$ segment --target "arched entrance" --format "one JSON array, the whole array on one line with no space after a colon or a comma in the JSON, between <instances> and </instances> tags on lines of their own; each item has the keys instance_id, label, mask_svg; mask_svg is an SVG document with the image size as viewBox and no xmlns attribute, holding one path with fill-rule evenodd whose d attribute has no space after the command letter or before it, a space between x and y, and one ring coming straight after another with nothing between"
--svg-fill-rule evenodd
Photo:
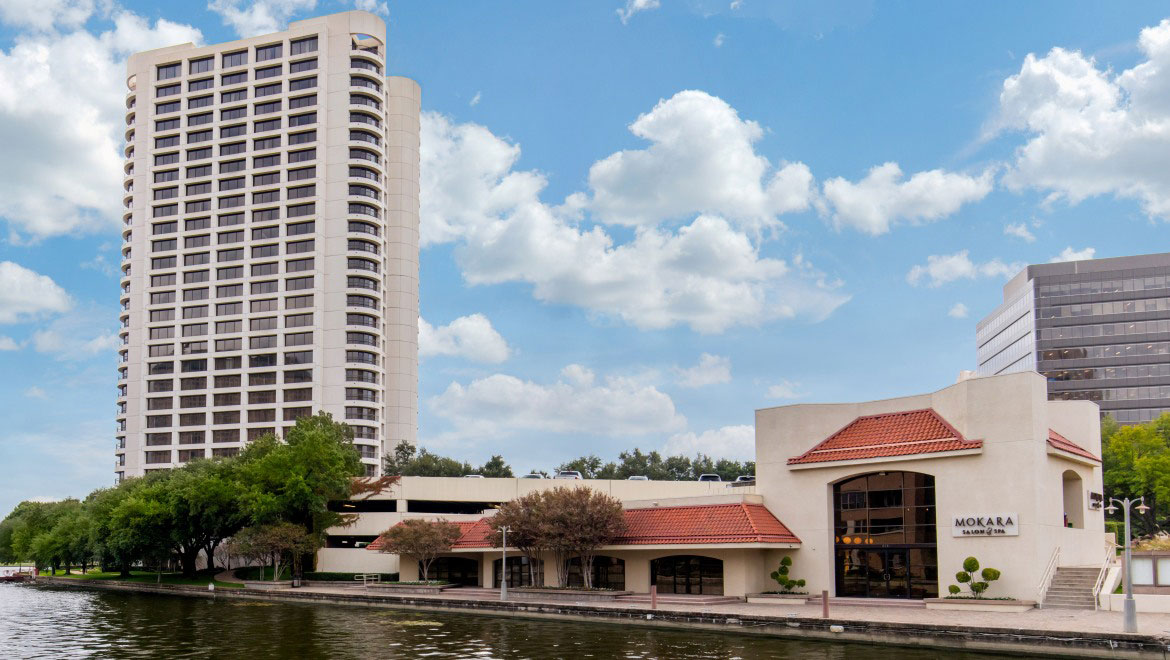
<instances>
[{"instance_id":1,"label":"arched entrance","mask_svg":"<svg viewBox=\"0 0 1170 660\"><path fill-rule=\"evenodd\" d=\"M1083 482L1079 474L1072 470L1066 470L1062 475L1063 508L1064 512L1063 523L1064 527L1084 528L1084 514Z\"/></svg>"},{"instance_id":2,"label":"arched entrance","mask_svg":"<svg viewBox=\"0 0 1170 660\"><path fill-rule=\"evenodd\" d=\"M506 574L508 587L522 587L533 586L534 579L537 586L543 585L543 562L539 560L532 562L526 555L508 556L506 572L502 570L502 562L499 558L493 561L493 587L498 589L501 585L501 578Z\"/></svg>"},{"instance_id":3,"label":"arched entrance","mask_svg":"<svg viewBox=\"0 0 1170 660\"><path fill-rule=\"evenodd\" d=\"M439 557L431 564L429 575L431 580L443 581L464 586L479 586L479 562L475 559L464 557ZM420 562L419 576L422 575Z\"/></svg>"},{"instance_id":4,"label":"arched entrance","mask_svg":"<svg viewBox=\"0 0 1170 660\"><path fill-rule=\"evenodd\" d=\"M625 567L624 560L616 557L606 556L596 556L593 563L592 586L596 588L620 590L625 590ZM584 581L582 571L582 562L580 556L569 559L567 566L568 587L584 587Z\"/></svg>"},{"instance_id":5,"label":"arched entrance","mask_svg":"<svg viewBox=\"0 0 1170 660\"><path fill-rule=\"evenodd\" d=\"M850 478L834 485L834 530L836 593L838 597L894 598L925 598L938 596L937 547L934 476L919 473L890 471L872 473Z\"/></svg>"},{"instance_id":6,"label":"arched entrance","mask_svg":"<svg viewBox=\"0 0 1170 660\"><path fill-rule=\"evenodd\" d=\"M686 594L723 595L723 561L715 558L687 555L676 555L651 560L651 583L656 585L659 594Z\"/></svg>"}]
</instances>

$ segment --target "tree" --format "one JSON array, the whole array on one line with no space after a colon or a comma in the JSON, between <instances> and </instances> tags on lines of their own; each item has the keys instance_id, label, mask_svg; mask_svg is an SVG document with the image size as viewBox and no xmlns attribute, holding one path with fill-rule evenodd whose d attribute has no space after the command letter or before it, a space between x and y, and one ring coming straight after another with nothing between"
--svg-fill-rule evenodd
<instances>
[{"instance_id":1,"label":"tree","mask_svg":"<svg viewBox=\"0 0 1170 660\"><path fill-rule=\"evenodd\" d=\"M267 560L273 568L273 581L278 580L286 562L291 563L294 576L300 574L300 557L317 549L318 545L314 535L308 532L300 525L288 522L280 522L272 524L255 526L242 529L233 538L233 545L237 553L249 558Z\"/></svg>"},{"instance_id":2,"label":"tree","mask_svg":"<svg viewBox=\"0 0 1170 660\"><path fill-rule=\"evenodd\" d=\"M1165 414L1150 423L1120 427L1108 417L1102 425L1103 480L1107 497L1132 498L1144 497L1150 509L1144 514L1135 514L1133 522L1137 535L1150 534L1160 529L1170 503L1170 415Z\"/></svg>"},{"instance_id":3,"label":"tree","mask_svg":"<svg viewBox=\"0 0 1170 660\"><path fill-rule=\"evenodd\" d=\"M793 562L790 556L784 556L780 561L778 569L770 574L771 578L778 583L781 593L792 593L794 589L804 587L807 582L803 579L792 579L788 576Z\"/></svg>"},{"instance_id":4,"label":"tree","mask_svg":"<svg viewBox=\"0 0 1170 660\"><path fill-rule=\"evenodd\" d=\"M349 499L355 491L355 478L365 473L357 449L352 445L353 431L348 425L334 421L328 413L299 418L282 443L270 434L252 442L241 455L239 474L241 507L252 524L271 524L283 521L297 524L320 545L327 528L352 525L357 516L330 511L327 504L331 501Z\"/></svg>"},{"instance_id":5,"label":"tree","mask_svg":"<svg viewBox=\"0 0 1170 660\"><path fill-rule=\"evenodd\" d=\"M533 586L539 586L543 583L536 570L543 552L548 549L548 537L543 527L544 491L535 491L499 505L496 515L488 518L488 524L493 530L492 541L493 547L502 547L503 541L502 527L508 527L507 538L508 546L516 548L529 559L529 583ZM506 566L501 568L506 572Z\"/></svg>"},{"instance_id":6,"label":"tree","mask_svg":"<svg viewBox=\"0 0 1170 660\"><path fill-rule=\"evenodd\" d=\"M982 598L982 594L989 588L991 582L998 580L1001 575L999 570L992 568L984 568L979 574L981 581L975 580L976 573L981 567L976 557L967 557L963 563L963 570L956 573L956 581L962 584L966 584L973 598ZM950 585L947 590L953 595L958 595L962 589L957 585Z\"/></svg>"},{"instance_id":7,"label":"tree","mask_svg":"<svg viewBox=\"0 0 1170 660\"><path fill-rule=\"evenodd\" d=\"M481 467L478 473L489 478L508 478L515 477L510 466L504 462L502 456L498 455L492 455L490 459Z\"/></svg>"},{"instance_id":8,"label":"tree","mask_svg":"<svg viewBox=\"0 0 1170 660\"><path fill-rule=\"evenodd\" d=\"M209 567L213 566L215 548L226 538L244 526L247 518L240 510L237 494L238 490L234 458L223 461L195 461L182 470L174 471L160 494L170 522L170 534L185 577L194 577L197 569L197 559L200 552L205 552Z\"/></svg>"},{"instance_id":9,"label":"tree","mask_svg":"<svg viewBox=\"0 0 1170 660\"><path fill-rule=\"evenodd\" d=\"M563 537L564 557L558 564L561 587L567 586L566 560L574 556L580 557L582 574L585 588L592 589L593 567L597 551L625 532L626 526L623 507L620 500L595 490L586 488L562 488L546 491L546 513L550 518L548 525Z\"/></svg>"},{"instance_id":10,"label":"tree","mask_svg":"<svg viewBox=\"0 0 1170 660\"><path fill-rule=\"evenodd\" d=\"M383 473L387 475L402 476L459 477L470 474L479 474L486 477L514 477L513 470L505 463L502 456L494 455L478 469L467 462L433 453L424 448L420 449L403 440L384 458Z\"/></svg>"},{"instance_id":11,"label":"tree","mask_svg":"<svg viewBox=\"0 0 1170 660\"><path fill-rule=\"evenodd\" d=\"M385 531L382 536L383 540L382 552L414 557L419 562L423 582L429 582L429 567L441 553L448 552L461 535L460 526L442 520L430 521L419 519L407 519Z\"/></svg>"},{"instance_id":12,"label":"tree","mask_svg":"<svg viewBox=\"0 0 1170 660\"><path fill-rule=\"evenodd\" d=\"M554 489L534 492L502 504L496 515L489 519L489 524L496 532L493 536L493 544L502 545L501 527L508 526L508 542L530 558L531 584L538 585L535 574L537 559L546 551L553 555L559 586L568 586L567 563L571 557L580 557L585 588L592 588L592 569L597 550L625 531L625 520L622 506L619 500L588 488L559 487Z\"/></svg>"},{"instance_id":13,"label":"tree","mask_svg":"<svg viewBox=\"0 0 1170 660\"><path fill-rule=\"evenodd\" d=\"M563 463L556 468L557 471L579 471L584 479L595 479L604 467L600 458L595 455L588 455Z\"/></svg>"}]
</instances>

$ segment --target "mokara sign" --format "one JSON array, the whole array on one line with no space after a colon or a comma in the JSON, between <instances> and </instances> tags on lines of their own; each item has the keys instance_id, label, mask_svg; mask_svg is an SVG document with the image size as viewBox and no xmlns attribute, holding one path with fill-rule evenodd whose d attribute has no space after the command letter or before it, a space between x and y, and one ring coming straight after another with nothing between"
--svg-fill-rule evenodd
<instances>
[{"instance_id":1,"label":"mokara sign","mask_svg":"<svg viewBox=\"0 0 1170 660\"><path fill-rule=\"evenodd\" d=\"M977 536L1018 536L1018 516L1014 513L999 513L973 515L963 514L952 516L952 536L956 537Z\"/></svg>"}]
</instances>

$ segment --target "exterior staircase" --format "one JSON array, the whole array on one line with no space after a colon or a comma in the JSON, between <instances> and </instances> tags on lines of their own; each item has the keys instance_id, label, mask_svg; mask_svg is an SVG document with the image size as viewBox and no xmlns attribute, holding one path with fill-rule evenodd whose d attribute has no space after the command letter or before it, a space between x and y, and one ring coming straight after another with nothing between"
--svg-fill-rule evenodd
<instances>
[{"instance_id":1,"label":"exterior staircase","mask_svg":"<svg viewBox=\"0 0 1170 660\"><path fill-rule=\"evenodd\" d=\"M1042 602L1042 608L1083 609L1096 609L1095 596L1093 592L1100 571L1100 567L1058 567L1055 572Z\"/></svg>"}]
</instances>

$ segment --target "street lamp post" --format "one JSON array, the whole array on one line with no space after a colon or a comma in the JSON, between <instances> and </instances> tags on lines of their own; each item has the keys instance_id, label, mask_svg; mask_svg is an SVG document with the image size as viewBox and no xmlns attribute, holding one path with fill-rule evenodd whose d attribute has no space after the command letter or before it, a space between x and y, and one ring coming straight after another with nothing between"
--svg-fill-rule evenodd
<instances>
[{"instance_id":1,"label":"street lamp post","mask_svg":"<svg viewBox=\"0 0 1170 660\"><path fill-rule=\"evenodd\" d=\"M1132 504L1137 504L1136 509L1139 513L1144 513L1150 509L1144 502L1144 496L1136 500L1110 498L1110 504L1105 510L1111 514L1117 511L1117 505L1121 505L1124 515L1124 536L1125 534L1123 577L1126 596L1124 600L1123 610L1124 620L1124 633L1137 633L1136 606L1133 595L1131 571L1131 540L1130 509Z\"/></svg>"},{"instance_id":2,"label":"street lamp post","mask_svg":"<svg viewBox=\"0 0 1170 660\"><path fill-rule=\"evenodd\" d=\"M500 577L501 581L500 600L507 601L507 578L508 574L506 562L507 532L509 531L509 527L501 525L500 530L502 534L502 550L501 573Z\"/></svg>"}]
</instances>

